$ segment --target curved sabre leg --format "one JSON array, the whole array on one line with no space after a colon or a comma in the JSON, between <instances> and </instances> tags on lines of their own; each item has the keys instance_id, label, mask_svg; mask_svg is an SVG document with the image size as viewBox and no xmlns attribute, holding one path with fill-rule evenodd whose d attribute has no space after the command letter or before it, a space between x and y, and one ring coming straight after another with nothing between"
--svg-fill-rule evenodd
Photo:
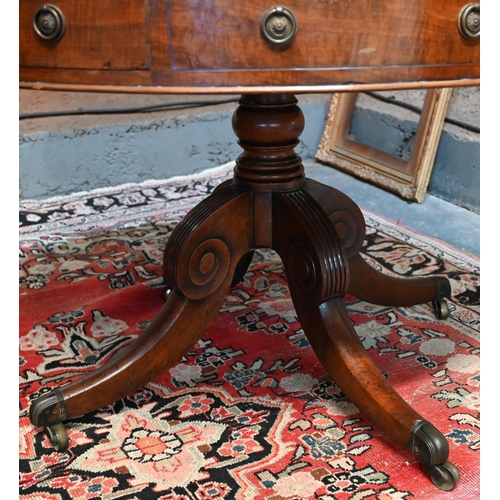
<instances>
[{"instance_id":1,"label":"curved sabre leg","mask_svg":"<svg viewBox=\"0 0 500 500\"><path fill-rule=\"evenodd\" d=\"M33 401L30 408L30 419L33 425L45 428L54 441L56 449L63 449L68 445L61 427L54 427L66 420L74 418L111 404L127 396L145 385L175 364L199 339L210 324L221 305L227 293L226 289L221 290L202 300L190 300L174 289L159 314L138 339L121 351L104 365L68 385L57 388Z\"/></svg>"},{"instance_id":2,"label":"curved sabre leg","mask_svg":"<svg viewBox=\"0 0 500 500\"><path fill-rule=\"evenodd\" d=\"M251 247L250 203L248 194L228 186L215 192L192 210L176 228L166 246L164 256L165 281L173 288L166 303L158 315L139 338L100 368L65 386L60 387L34 400L30 408L30 420L36 426L45 426L56 449L64 449L68 444L62 421L80 416L113 403L147 384L178 361L199 339L214 319L229 290L238 263Z\"/></svg>"},{"instance_id":3,"label":"curved sabre leg","mask_svg":"<svg viewBox=\"0 0 500 500\"><path fill-rule=\"evenodd\" d=\"M344 297L349 285L350 272L347 254L333 224L315 200L305 193L299 192L277 195L274 200L275 248L283 260L293 301L299 320L319 359L333 379L350 400L380 429L419 458L434 484L444 490L452 490L460 478L456 467L448 462L449 446L443 435L404 401L384 378L364 348L353 327L345 306ZM294 217L294 225L285 225L288 217Z\"/></svg>"},{"instance_id":4,"label":"curved sabre leg","mask_svg":"<svg viewBox=\"0 0 500 500\"><path fill-rule=\"evenodd\" d=\"M299 300L294 300L299 320L316 354L331 377L352 403L372 422L383 432L420 459L424 469L435 485L444 490L451 490L457 485L460 476L457 468L448 461L449 445L442 433L406 403L385 379L364 348L355 331L346 310L343 298L331 299L316 307L307 306Z\"/></svg>"},{"instance_id":5,"label":"curved sabre leg","mask_svg":"<svg viewBox=\"0 0 500 500\"><path fill-rule=\"evenodd\" d=\"M445 299L451 297L451 288L449 280L443 277L425 277L417 278L391 277L380 272L369 265L359 253L361 249L365 235L365 224L363 214L357 205L345 194L335 189L317 182L308 180L303 188L317 201L329 217L337 232L346 251L349 260L350 278L348 292L362 300L375 304L401 307L430 302L433 304L435 314L438 319L446 319L448 312L447 303Z\"/></svg>"},{"instance_id":6,"label":"curved sabre leg","mask_svg":"<svg viewBox=\"0 0 500 500\"><path fill-rule=\"evenodd\" d=\"M388 276L376 270L365 261L359 253L349 259L349 265L351 272L351 277L348 291L360 299L371 303L396 307L407 306L429 302L433 303L435 313L438 319L445 319L448 315L448 309L445 299L451 297L451 288L449 280L443 277L401 278Z\"/></svg>"}]
</instances>

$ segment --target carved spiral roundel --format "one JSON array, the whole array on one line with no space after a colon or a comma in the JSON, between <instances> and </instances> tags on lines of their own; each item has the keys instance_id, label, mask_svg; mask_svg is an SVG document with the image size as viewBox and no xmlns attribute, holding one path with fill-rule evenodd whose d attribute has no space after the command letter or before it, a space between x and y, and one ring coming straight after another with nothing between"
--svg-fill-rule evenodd
<instances>
[{"instance_id":1,"label":"carved spiral roundel","mask_svg":"<svg viewBox=\"0 0 500 500\"><path fill-rule=\"evenodd\" d=\"M288 265L291 270L289 274L288 278L293 280L295 285L296 291L305 299L310 299L318 293L318 274L316 269L316 265L311 254L303 243L295 242L289 247L287 259Z\"/></svg>"},{"instance_id":2,"label":"carved spiral roundel","mask_svg":"<svg viewBox=\"0 0 500 500\"><path fill-rule=\"evenodd\" d=\"M230 259L230 252L225 242L220 239L213 238L204 241L195 249L189 261L187 269L187 278L181 287L181 289L185 295L191 298L201 298L206 296L213 292L221 285L225 278L229 269Z\"/></svg>"}]
</instances>

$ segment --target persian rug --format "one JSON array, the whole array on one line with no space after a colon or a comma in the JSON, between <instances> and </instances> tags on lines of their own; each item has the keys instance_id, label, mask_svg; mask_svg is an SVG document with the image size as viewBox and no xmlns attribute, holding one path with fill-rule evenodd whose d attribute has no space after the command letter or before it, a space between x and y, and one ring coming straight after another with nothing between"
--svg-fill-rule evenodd
<instances>
[{"instance_id":1,"label":"persian rug","mask_svg":"<svg viewBox=\"0 0 500 500\"><path fill-rule=\"evenodd\" d=\"M460 470L461 480L454 492L439 491L422 471L417 459L382 434L348 401L317 360L295 315L281 261L272 250L258 250L243 282L230 291L215 321L182 360L147 386L112 405L65 423L70 441L68 449L56 453L43 431L29 423L28 410L31 399L92 371L138 337L163 306L162 249L172 230L184 215L232 173L232 163L191 177L131 184L40 201L23 201L20 208L20 333L19 498L40 500L95 499L214 500L218 499L267 500L318 499L322 500L479 499L479 260L366 211L367 230L362 256L383 273L406 276L444 275L451 280L453 296L447 321L436 321L430 303L404 308L376 306L347 295L348 309L358 335L371 357L400 395L444 433L450 444L450 459Z\"/></svg>"}]
</instances>

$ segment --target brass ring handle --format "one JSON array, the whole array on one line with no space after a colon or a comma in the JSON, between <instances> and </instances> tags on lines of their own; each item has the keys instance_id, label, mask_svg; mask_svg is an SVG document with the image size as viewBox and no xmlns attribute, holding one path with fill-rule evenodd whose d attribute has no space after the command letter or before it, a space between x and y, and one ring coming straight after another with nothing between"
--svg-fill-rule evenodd
<instances>
[{"instance_id":1,"label":"brass ring handle","mask_svg":"<svg viewBox=\"0 0 500 500\"><path fill-rule=\"evenodd\" d=\"M269 9L265 12L261 20L261 34L265 40L275 46L286 46L290 44L296 36L298 28L296 18L290 10L284 7L278 6Z\"/></svg>"},{"instance_id":2,"label":"brass ring handle","mask_svg":"<svg viewBox=\"0 0 500 500\"><path fill-rule=\"evenodd\" d=\"M466 39L472 39L480 37L480 3L473 3L465 6L461 11L458 17L458 29L461 35Z\"/></svg>"},{"instance_id":3,"label":"brass ring handle","mask_svg":"<svg viewBox=\"0 0 500 500\"><path fill-rule=\"evenodd\" d=\"M55 42L61 39L65 31L65 19L60 9L53 5L46 4L39 8L33 18L33 26L36 33L42 40Z\"/></svg>"}]
</instances>

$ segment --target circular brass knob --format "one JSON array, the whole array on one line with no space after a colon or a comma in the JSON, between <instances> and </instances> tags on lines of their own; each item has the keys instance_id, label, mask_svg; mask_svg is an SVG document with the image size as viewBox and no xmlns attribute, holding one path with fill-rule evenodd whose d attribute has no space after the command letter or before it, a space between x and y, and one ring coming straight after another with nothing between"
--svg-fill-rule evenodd
<instances>
[{"instance_id":1,"label":"circular brass knob","mask_svg":"<svg viewBox=\"0 0 500 500\"><path fill-rule=\"evenodd\" d=\"M46 3L45 5L38 9L33 18L33 26L36 33L41 39L48 41L57 41L62 38L65 30L65 22L63 14L57 7Z\"/></svg>"},{"instance_id":2,"label":"circular brass knob","mask_svg":"<svg viewBox=\"0 0 500 500\"><path fill-rule=\"evenodd\" d=\"M480 36L480 3L473 3L465 6L461 11L458 18L458 28L461 35L466 39L472 39L476 38Z\"/></svg>"},{"instance_id":3,"label":"circular brass knob","mask_svg":"<svg viewBox=\"0 0 500 500\"><path fill-rule=\"evenodd\" d=\"M291 11L283 7L279 6L271 8L265 12L261 20L261 33L264 39L274 45L284 46L292 42L297 33L297 22L295 17Z\"/></svg>"}]
</instances>

